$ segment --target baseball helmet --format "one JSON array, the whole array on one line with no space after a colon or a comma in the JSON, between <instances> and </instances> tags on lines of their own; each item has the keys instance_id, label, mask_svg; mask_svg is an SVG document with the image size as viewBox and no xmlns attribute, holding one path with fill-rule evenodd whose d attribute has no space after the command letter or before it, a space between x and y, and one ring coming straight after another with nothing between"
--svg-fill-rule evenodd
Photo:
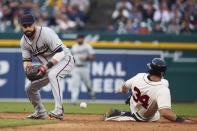
<instances>
[{"instance_id":1,"label":"baseball helmet","mask_svg":"<svg viewBox=\"0 0 197 131\"><path fill-rule=\"evenodd\" d=\"M151 63L148 63L147 65L149 69L148 71L150 74L161 75L163 76L165 73L167 69L167 67L166 63L163 59L159 58L156 58L152 59Z\"/></svg>"}]
</instances>

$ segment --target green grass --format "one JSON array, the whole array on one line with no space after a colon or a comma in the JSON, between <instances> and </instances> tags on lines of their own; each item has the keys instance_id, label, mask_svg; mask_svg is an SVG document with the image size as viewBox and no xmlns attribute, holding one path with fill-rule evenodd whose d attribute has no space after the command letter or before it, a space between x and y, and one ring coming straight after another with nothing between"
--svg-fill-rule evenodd
<instances>
[{"instance_id":1,"label":"green grass","mask_svg":"<svg viewBox=\"0 0 197 131\"><path fill-rule=\"evenodd\" d=\"M122 110L129 110L129 107L125 105L121 104L88 104L88 108L84 109L79 108L79 104L75 105L70 105L72 104L65 103L64 105L65 113L68 114L102 114L106 112L113 107L115 107ZM21 112L32 113L34 110L32 106L29 102L0 102L0 112L9 113L19 113ZM8 127L23 126L32 125L43 124L56 123L59 121L43 120L25 120L7 119L2 119L4 120L0 120L0 128L3 127ZM48 103L44 103L45 107L46 107L47 111L53 110L54 106L54 103L50 103L46 102Z\"/></svg>"},{"instance_id":2,"label":"green grass","mask_svg":"<svg viewBox=\"0 0 197 131\"><path fill-rule=\"evenodd\" d=\"M74 114L102 114L104 113L110 109L114 107L122 110L129 110L129 107L127 105L121 104L96 104L88 103L88 107L84 109L81 109L79 106L79 104L75 105L72 105L68 103L65 103L64 105L65 113ZM33 112L34 110L32 106L29 102L0 102L0 112L5 112L9 113L16 112ZM49 103L48 102L44 103L45 106L48 111L53 110L54 106L54 103Z\"/></svg>"},{"instance_id":3,"label":"green grass","mask_svg":"<svg viewBox=\"0 0 197 131\"><path fill-rule=\"evenodd\" d=\"M88 108L84 109L79 108L79 104L75 105L76 106L66 103L64 105L65 113L74 114L102 114L106 112L112 108L115 108L127 111L129 111L129 106L124 104L96 104L90 103L88 104ZM0 112L32 112L34 111L32 105L28 102L0 102ZM173 104L171 109L179 115L196 116L197 116L197 104L195 103L188 103L183 104L179 103L177 104ZM46 102L48 103L44 103L45 106L48 111L53 110L54 104L55 103L50 103Z\"/></svg>"},{"instance_id":4,"label":"green grass","mask_svg":"<svg viewBox=\"0 0 197 131\"><path fill-rule=\"evenodd\" d=\"M176 111L176 114L180 115L191 116L197 116L197 104L195 103L185 104L181 103L183 104L178 103L180 104L174 104L172 105L172 109L175 113Z\"/></svg>"},{"instance_id":5,"label":"green grass","mask_svg":"<svg viewBox=\"0 0 197 131\"><path fill-rule=\"evenodd\" d=\"M122 110L129 111L129 106L124 104L96 104L88 103L88 107L85 109L81 109L79 106L79 104L75 105L76 106L66 103L64 104L65 114L96 114L101 115L108 111L112 108L116 108ZM12 113L19 112L23 112L32 113L34 110L32 106L29 102L0 102L0 112ZM0 128L3 127L8 127L23 126L32 125L43 124L56 123L59 121L45 120L26 120L6 119L8 120L5 119L1 120L0 121ZM195 104L190 103L186 104L177 103L179 104L173 104L172 109L175 112L179 115L190 116L197 116L197 104L193 103ZM48 103L44 103L45 107L46 107L47 111L53 110L54 104L55 103L50 103L46 102Z\"/></svg>"}]
</instances>

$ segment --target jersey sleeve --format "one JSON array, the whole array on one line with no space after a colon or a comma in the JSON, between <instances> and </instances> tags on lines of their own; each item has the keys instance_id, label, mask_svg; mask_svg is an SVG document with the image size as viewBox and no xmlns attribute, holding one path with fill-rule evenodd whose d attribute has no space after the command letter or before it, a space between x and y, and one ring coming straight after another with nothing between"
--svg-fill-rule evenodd
<instances>
[{"instance_id":1,"label":"jersey sleeve","mask_svg":"<svg viewBox=\"0 0 197 131\"><path fill-rule=\"evenodd\" d=\"M47 27L44 34L45 36L44 37L46 40L46 45L47 43L49 47L52 52L54 52L60 48L61 46L62 48L62 44L63 44L59 37L58 36L52 29L48 28Z\"/></svg>"},{"instance_id":2,"label":"jersey sleeve","mask_svg":"<svg viewBox=\"0 0 197 131\"><path fill-rule=\"evenodd\" d=\"M130 79L125 82L125 86L129 88L133 87L132 86L133 78Z\"/></svg>"},{"instance_id":3,"label":"jersey sleeve","mask_svg":"<svg viewBox=\"0 0 197 131\"><path fill-rule=\"evenodd\" d=\"M23 61L32 61L30 53L28 50L23 50L22 53Z\"/></svg>"},{"instance_id":4,"label":"jersey sleeve","mask_svg":"<svg viewBox=\"0 0 197 131\"><path fill-rule=\"evenodd\" d=\"M135 80L136 79L138 78L139 74L137 74L125 82L125 86L129 88L131 88L133 83Z\"/></svg>"},{"instance_id":5,"label":"jersey sleeve","mask_svg":"<svg viewBox=\"0 0 197 131\"><path fill-rule=\"evenodd\" d=\"M171 97L169 88L167 88L163 87L163 88L158 90L157 97L157 101L158 109L169 108L170 110L171 106Z\"/></svg>"},{"instance_id":6,"label":"jersey sleeve","mask_svg":"<svg viewBox=\"0 0 197 131\"><path fill-rule=\"evenodd\" d=\"M24 46L24 41L22 38L20 44L21 48L23 61L32 61L31 57L31 53L29 49L28 51L28 48Z\"/></svg>"}]
</instances>

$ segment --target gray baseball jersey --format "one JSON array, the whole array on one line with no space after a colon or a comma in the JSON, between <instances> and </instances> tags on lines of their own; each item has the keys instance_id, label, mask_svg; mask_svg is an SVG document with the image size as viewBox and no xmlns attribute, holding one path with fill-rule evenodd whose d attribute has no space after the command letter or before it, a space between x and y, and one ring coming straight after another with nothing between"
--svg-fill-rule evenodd
<instances>
[{"instance_id":1,"label":"gray baseball jersey","mask_svg":"<svg viewBox=\"0 0 197 131\"><path fill-rule=\"evenodd\" d=\"M74 65L74 60L72 55L71 54L69 49L65 46L64 46L62 42L54 31L47 27L42 27L36 26L36 30L34 38L31 42L24 34L21 40L20 45L22 50L22 54L23 60L32 60L33 57L37 59L41 64L47 64L52 57L59 48L62 47L65 54L65 57L58 63L48 70L48 73L45 78L36 81L30 82L30 80L26 86L26 91L29 98L32 104L34 105L36 112L44 112L46 111L41 101L41 98L39 93L39 89L44 86L50 83L51 87L52 87L52 91L55 101L55 109L54 111L58 113L63 113L62 98L63 100L62 91L60 86L60 82L61 78L64 78L66 74L70 73Z\"/></svg>"},{"instance_id":2,"label":"gray baseball jersey","mask_svg":"<svg viewBox=\"0 0 197 131\"><path fill-rule=\"evenodd\" d=\"M62 47L65 53L65 55L70 55L70 51L69 50L62 42L54 31L47 27L36 27L36 31L34 39L31 42L24 34L23 36L20 43L22 50L22 54L23 60L31 60L32 54L40 63L45 64L51 59L57 49L59 49L59 47Z\"/></svg>"},{"instance_id":3,"label":"gray baseball jersey","mask_svg":"<svg viewBox=\"0 0 197 131\"><path fill-rule=\"evenodd\" d=\"M81 60L81 58L85 58L89 55L91 54L95 54L95 52L92 47L92 46L87 43L84 43L80 45L78 44L73 45L73 48L72 46L71 51L75 59L76 65L80 65L87 66L89 65L89 61L83 60Z\"/></svg>"}]
</instances>

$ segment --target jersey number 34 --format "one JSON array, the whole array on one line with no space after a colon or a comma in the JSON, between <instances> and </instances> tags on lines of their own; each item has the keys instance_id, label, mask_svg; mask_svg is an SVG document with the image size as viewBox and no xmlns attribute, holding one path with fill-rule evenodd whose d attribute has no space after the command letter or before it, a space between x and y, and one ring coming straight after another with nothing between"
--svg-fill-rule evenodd
<instances>
[{"instance_id":1,"label":"jersey number 34","mask_svg":"<svg viewBox=\"0 0 197 131\"><path fill-rule=\"evenodd\" d=\"M140 102L145 109L147 109L148 105L149 96L147 95L141 95L141 94L140 90L136 87L134 87L135 94L133 94L133 98L136 103Z\"/></svg>"}]
</instances>

